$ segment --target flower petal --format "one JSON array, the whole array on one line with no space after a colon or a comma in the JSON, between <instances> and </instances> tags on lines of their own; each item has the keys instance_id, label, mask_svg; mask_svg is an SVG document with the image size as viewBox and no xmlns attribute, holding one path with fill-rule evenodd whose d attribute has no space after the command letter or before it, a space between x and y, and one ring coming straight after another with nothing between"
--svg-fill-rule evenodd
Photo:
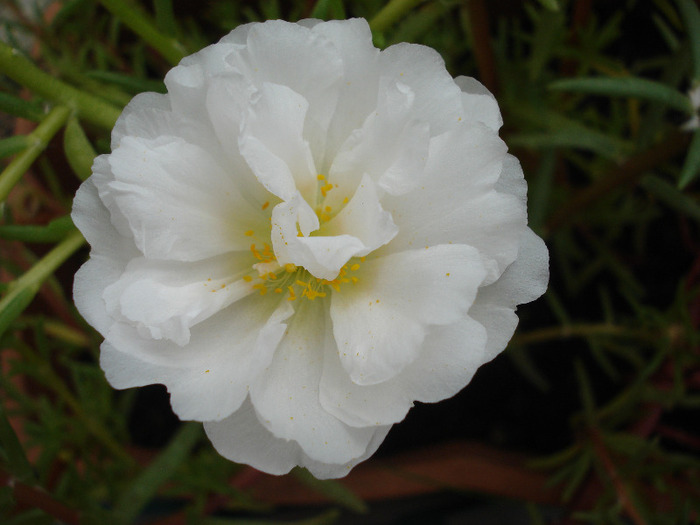
<instances>
[{"instance_id":1,"label":"flower petal","mask_svg":"<svg viewBox=\"0 0 700 525\"><path fill-rule=\"evenodd\" d=\"M342 266L353 256L365 250L365 246L360 239L350 235L343 235L307 237L308 233L318 228L318 219L305 201L298 194L288 202L280 203L272 211L272 241L276 259L280 265L293 264L304 268L317 278L331 280L337 276ZM298 236L298 231L304 235Z\"/></svg>"},{"instance_id":2,"label":"flower petal","mask_svg":"<svg viewBox=\"0 0 700 525\"><path fill-rule=\"evenodd\" d=\"M364 426L380 424L392 424L402 420L415 401L436 402L453 396L467 385L477 369L484 361L486 330L477 322L468 317L451 325L431 327L416 359L394 377L386 381L371 385L358 385L351 380L341 363L336 349L329 346L325 349L323 373L320 386L320 399L323 408L350 426Z\"/></svg>"},{"instance_id":3,"label":"flower petal","mask_svg":"<svg viewBox=\"0 0 700 525\"><path fill-rule=\"evenodd\" d=\"M325 463L313 460L306 455L296 442L277 438L261 424L253 406L248 399L233 415L221 421L204 423L206 434L219 453L231 461L248 464L259 470L270 474L281 475L288 472L297 465L305 467L318 479L326 479L343 477L357 464L372 455L383 441L390 427L377 427L363 455L344 464Z\"/></svg>"},{"instance_id":4,"label":"flower petal","mask_svg":"<svg viewBox=\"0 0 700 525\"><path fill-rule=\"evenodd\" d=\"M463 115L461 104L461 91L445 68L444 60L433 48L415 44L402 43L388 47L380 53L379 66L382 74L408 86L416 96L412 111L414 118L430 125L431 136L436 136L443 133L457 124Z\"/></svg>"},{"instance_id":5,"label":"flower petal","mask_svg":"<svg viewBox=\"0 0 700 525\"><path fill-rule=\"evenodd\" d=\"M527 227L521 236L518 257L495 283L480 289L476 300L468 314L486 327L488 335L486 350L488 361L504 349L514 332L519 319L515 313L517 305L533 301L545 292L549 277L549 254L544 242Z\"/></svg>"},{"instance_id":6,"label":"flower petal","mask_svg":"<svg viewBox=\"0 0 700 525\"><path fill-rule=\"evenodd\" d=\"M526 224L526 205L524 197L496 191L497 180L504 174L505 145L491 130L478 123L471 126L465 124L432 140L425 178L432 183L422 185L410 193L399 198L387 196L383 201L385 208L390 211L399 229L398 235L381 253L437 244L466 244L477 248L489 273L487 282L493 282L516 257L519 237ZM511 169L513 177L522 176Z\"/></svg>"},{"instance_id":7,"label":"flower petal","mask_svg":"<svg viewBox=\"0 0 700 525\"><path fill-rule=\"evenodd\" d=\"M239 143L241 153L262 185L276 196L285 201L291 199L298 188L303 194L310 195L316 188L316 171L308 142L303 137L304 124L309 104L307 100L286 86L264 83L252 102L247 116L243 123Z\"/></svg>"},{"instance_id":8,"label":"flower petal","mask_svg":"<svg viewBox=\"0 0 700 525\"><path fill-rule=\"evenodd\" d=\"M120 276L130 259L138 255L132 240L119 234L111 224L108 210L100 200L93 179L88 179L77 191L73 204L72 219L91 246L91 257L75 274L73 292L76 306L86 320L103 335L107 332L113 321L108 315L102 298L105 287L116 280Z\"/></svg>"},{"instance_id":9,"label":"flower petal","mask_svg":"<svg viewBox=\"0 0 700 525\"><path fill-rule=\"evenodd\" d=\"M330 311L333 324L333 331L343 366L354 382L360 385L370 385L385 381L395 376L417 357L429 325L449 325L464 317L471 305L485 274L478 252L472 247L461 245L442 245L419 250L407 251L365 261L358 273L359 281L332 295Z\"/></svg>"},{"instance_id":10,"label":"flower petal","mask_svg":"<svg viewBox=\"0 0 700 525\"><path fill-rule=\"evenodd\" d=\"M383 209L380 202L376 185L369 176L365 175L352 198L337 215L325 224L321 230L321 234L329 235L334 234L345 234L350 235L360 240L364 246L362 250L352 254L352 256L364 256L391 241L398 232L398 228L392 219L391 214Z\"/></svg>"},{"instance_id":11,"label":"flower petal","mask_svg":"<svg viewBox=\"0 0 700 525\"><path fill-rule=\"evenodd\" d=\"M240 301L193 328L190 343L182 348L165 341L147 340L142 338L136 347L132 343L139 338L132 326L121 323L114 325L101 349L101 365L109 382L117 389L156 383L163 383L170 391L172 408L180 419L204 421L221 420L237 410L248 394L251 383L269 364L286 327L284 321L292 315L293 309L287 301L265 299L255 296Z\"/></svg>"},{"instance_id":12,"label":"flower petal","mask_svg":"<svg viewBox=\"0 0 700 525\"><path fill-rule=\"evenodd\" d=\"M249 230L265 228L265 218L259 209L252 208L240 195L234 182L206 151L181 139L164 137L154 141L125 136L118 147L110 156L109 161L115 180L107 184L121 212L127 218L137 246L146 257L190 261L199 260L236 250L249 250L249 240L244 233Z\"/></svg>"},{"instance_id":13,"label":"flower petal","mask_svg":"<svg viewBox=\"0 0 700 525\"><path fill-rule=\"evenodd\" d=\"M498 131L503 123L499 107L494 95L478 81L472 77L460 76L453 79L462 91L462 104L464 111L464 121L480 121L494 131Z\"/></svg>"},{"instance_id":14,"label":"flower petal","mask_svg":"<svg viewBox=\"0 0 700 525\"><path fill-rule=\"evenodd\" d=\"M362 127L351 134L343 145L335 158L330 171L330 179L343 188L356 186L362 174L367 173L386 191L395 195L405 193L419 184L428 155L429 136L430 130L427 123L415 120L414 109L415 94L408 86L383 76L380 81L377 107L367 118Z\"/></svg>"},{"instance_id":15,"label":"flower petal","mask_svg":"<svg viewBox=\"0 0 700 525\"><path fill-rule=\"evenodd\" d=\"M314 460L327 463L344 464L364 454L375 432L374 428L351 428L325 411L319 401L319 385L323 364L323 354L319 351L330 337L329 320L322 301L302 300L289 324L286 334L280 343L271 364L251 387L250 394L252 402L264 426L278 438L296 441L307 455Z\"/></svg>"},{"instance_id":16,"label":"flower petal","mask_svg":"<svg viewBox=\"0 0 700 525\"><path fill-rule=\"evenodd\" d=\"M103 296L108 310L113 317L135 324L144 337L156 339L168 339L181 346L189 342L191 328L238 300L256 291L249 283L240 278L249 271L253 263L252 254L239 252L192 263L177 261L148 260L141 257L132 259L127 266L125 272L112 284L105 289Z\"/></svg>"}]
</instances>

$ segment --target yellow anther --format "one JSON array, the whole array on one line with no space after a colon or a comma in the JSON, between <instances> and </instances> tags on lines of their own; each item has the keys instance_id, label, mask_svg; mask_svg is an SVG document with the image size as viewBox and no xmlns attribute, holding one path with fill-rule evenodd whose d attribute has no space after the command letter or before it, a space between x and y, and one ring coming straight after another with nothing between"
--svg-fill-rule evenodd
<instances>
[{"instance_id":1,"label":"yellow anther","mask_svg":"<svg viewBox=\"0 0 700 525\"><path fill-rule=\"evenodd\" d=\"M297 268L293 263L287 263L286 265L285 263L285 268L286 272L291 273L295 272Z\"/></svg>"},{"instance_id":2,"label":"yellow anther","mask_svg":"<svg viewBox=\"0 0 700 525\"><path fill-rule=\"evenodd\" d=\"M321 181L325 180L325 175L321 174L318 174L317 176L317 180Z\"/></svg>"},{"instance_id":3,"label":"yellow anther","mask_svg":"<svg viewBox=\"0 0 700 525\"><path fill-rule=\"evenodd\" d=\"M349 202L349 198L347 197L345 197L342 202L343 204L347 204Z\"/></svg>"},{"instance_id":4,"label":"yellow anther","mask_svg":"<svg viewBox=\"0 0 700 525\"><path fill-rule=\"evenodd\" d=\"M284 291L280 288L275 288L274 292L278 294L280 294Z\"/></svg>"},{"instance_id":5,"label":"yellow anther","mask_svg":"<svg viewBox=\"0 0 700 525\"><path fill-rule=\"evenodd\" d=\"M243 280L247 282L251 282L253 278L249 275L245 275L243 278Z\"/></svg>"},{"instance_id":6,"label":"yellow anther","mask_svg":"<svg viewBox=\"0 0 700 525\"><path fill-rule=\"evenodd\" d=\"M253 230L249 230L244 233L246 234L244 235L249 236L249 237L254 235L254 231Z\"/></svg>"},{"instance_id":7,"label":"yellow anther","mask_svg":"<svg viewBox=\"0 0 700 525\"><path fill-rule=\"evenodd\" d=\"M330 183L321 187L321 192L324 198L326 196L328 192L334 188L333 184L330 184Z\"/></svg>"},{"instance_id":8,"label":"yellow anther","mask_svg":"<svg viewBox=\"0 0 700 525\"><path fill-rule=\"evenodd\" d=\"M265 295L267 291L267 288L261 283L257 283L259 284L253 285L253 288L259 290L260 294L261 295Z\"/></svg>"},{"instance_id":9,"label":"yellow anther","mask_svg":"<svg viewBox=\"0 0 700 525\"><path fill-rule=\"evenodd\" d=\"M262 204L262 210L264 210L269 206L269 202L267 201Z\"/></svg>"},{"instance_id":10,"label":"yellow anther","mask_svg":"<svg viewBox=\"0 0 700 525\"><path fill-rule=\"evenodd\" d=\"M359 269L360 267L361 266L357 263L356 263L352 265L350 269L351 271L355 271Z\"/></svg>"},{"instance_id":11,"label":"yellow anther","mask_svg":"<svg viewBox=\"0 0 700 525\"><path fill-rule=\"evenodd\" d=\"M352 283L356 283L360 280L357 277L353 276L351 278Z\"/></svg>"},{"instance_id":12,"label":"yellow anther","mask_svg":"<svg viewBox=\"0 0 700 525\"><path fill-rule=\"evenodd\" d=\"M324 209L324 211L330 213L332 209L330 206L326 206Z\"/></svg>"},{"instance_id":13,"label":"yellow anther","mask_svg":"<svg viewBox=\"0 0 700 525\"><path fill-rule=\"evenodd\" d=\"M290 295L287 299L289 301L295 300L296 298L293 287L291 286L286 287L288 288Z\"/></svg>"}]
</instances>

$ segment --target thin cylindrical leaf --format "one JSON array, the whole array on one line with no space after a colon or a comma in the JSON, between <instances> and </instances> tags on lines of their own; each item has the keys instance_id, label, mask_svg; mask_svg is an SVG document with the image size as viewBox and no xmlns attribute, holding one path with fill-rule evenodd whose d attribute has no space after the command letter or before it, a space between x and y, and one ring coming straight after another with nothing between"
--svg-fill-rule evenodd
<instances>
[{"instance_id":1,"label":"thin cylindrical leaf","mask_svg":"<svg viewBox=\"0 0 700 525\"><path fill-rule=\"evenodd\" d=\"M154 8L157 28L163 33L172 37L177 36L177 27L173 9L173 0L154 0Z\"/></svg>"},{"instance_id":2,"label":"thin cylindrical leaf","mask_svg":"<svg viewBox=\"0 0 700 525\"><path fill-rule=\"evenodd\" d=\"M0 139L0 159L5 158L20 152L26 148L31 144L29 137L22 135L18 135L10 137L4 139Z\"/></svg>"},{"instance_id":3,"label":"thin cylindrical leaf","mask_svg":"<svg viewBox=\"0 0 700 525\"><path fill-rule=\"evenodd\" d=\"M652 176L647 176L640 182L643 187L671 208L695 220L700 221L700 206L696 200L684 194L675 186L658 177Z\"/></svg>"},{"instance_id":4,"label":"thin cylindrical leaf","mask_svg":"<svg viewBox=\"0 0 700 525\"><path fill-rule=\"evenodd\" d=\"M10 164L0 174L0 202L4 201L13 187L36 159L46 147L54 135L59 131L66 121L70 113L70 109L60 106L53 109L33 132L26 137L30 145L14 158Z\"/></svg>"},{"instance_id":5,"label":"thin cylindrical leaf","mask_svg":"<svg viewBox=\"0 0 700 525\"><path fill-rule=\"evenodd\" d=\"M64 132L64 150L69 164L77 176L82 180L86 180L91 174L91 169L96 153L84 132L80 124L76 118L70 118Z\"/></svg>"},{"instance_id":6,"label":"thin cylindrical leaf","mask_svg":"<svg viewBox=\"0 0 700 525\"><path fill-rule=\"evenodd\" d=\"M684 188L694 180L700 173L700 128L694 132L679 179L678 185L680 189Z\"/></svg>"},{"instance_id":7,"label":"thin cylindrical leaf","mask_svg":"<svg viewBox=\"0 0 700 525\"><path fill-rule=\"evenodd\" d=\"M39 121L46 115L39 104L34 101L28 101L7 93L0 92L0 113L4 113L34 121Z\"/></svg>"},{"instance_id":8,"label":"thin cylindrical leaf","mask_svg":"<svg viewBox=\"0 0 700 525\"><path fill-rule=\"evenodd\" d=\"M342 0L318 0L310 16L312 18L317 18L327 20L334 18L337 19L342 19L346 18L345 11Z\"/></svg>"},{"instance_id":9,"label":"thin cylindrical leaf","mask_svg":"<svg viewBox=\"0 0 700 525\"><path fill-rule=\"evenodd\" d=\"M676 0L683 21L687 28L687 32L690 44L693 66L693 78L696 82L700 82L700 11L696 3L692 0Z\"/></svg>"},{"instance_id":10,"label":"thin cylindrical leaf","mask_svg":"<svg viewBox=\"0 0 700 525\"><path fill-rule=\"evenodd\" d=\"M106 129L112 129L121 111L104 100L75 88L61 81L40 69L17 50L0 41L0 72L42 97L77 111L79 115L87 121Z\"/></svg>"},{"instance_id":11,"label":"thin cylindrical leaf","mask_svg":"<svg viewBox=\"0 0 700 525\"><path fill-rule=\"evenodd\" d=\"M144 506L153 498L160 487L169 480L176 470L187 458L190 451L202 436L202 425L197 423L185 423L173 438L165 449L130 485L120 497L114 509L115 522L124 525L132 523L139 514Z\"/></svg>"},{"instance_id":12,"label":"thin cylindrical leaf","mask_svg":"<svg viewBox=\"0 0 700 525\"><path fill-rule=\"evenodd\" d=\"M0 443L6 459L8 468L13 477L18 480L24 482L29 482L34 478L34 474L31 465L27 459L23 448L14 430L10 424L2 404L0 402Z\"/></svg>"},{"instance_id":13,"label":"thin cylindrical leaf","mask_svg":"<svg viewBox=\"0 0 700 525\"><path fill-rule=\"evenodd\" d=\"M637 98L651 101L660 102L672 108L690 115L695 114L689 97L670 86L659 82L635 77L613 78L603 77L599 78L591 77L589 78L575 78L556 81L549 85L550 89L561 91L568 91L591 94Z\"/></svg>"},{"instance_id":14,"label":"thin cylindrical leaf","mask_svg":"<svg viewBox=\"0 0 700 525\"><path fill-rule=\"evenodd\" d=\"M86 241L77 230L70 234L23 275L9 285L8 290L0 301L0 336L16 318L29 304L43 282L71 255Z\"/></svg>"},{"instance_id":15,"label":"thin cylindrical leaf","mask_svg":"<svg viewBox=\"0 0 700 525\"><path fill-rule=\"evenodd\" d=\"M162 93L166 92L165 84L161 81L140 78L136 78L132 76L108 71L91 71L86 74L87 77L109 83L113 84L133 94L140 93L146 91L152 91Z\"/></svg>"},{"instance_id":16,"label":"thin cylindrical leaf","mask_svg":"<svg viewBox=\"0 0 700 525\"><path fill-rule=\"evenodd\" d=\"M400 19L414 7L421 3L424 0L391 0L388 4L383 7L369 22L370 27L373 32L383 32Z\"/></svg>"},{"instance_id":17,"label":"thin cylindrical leaf","mask_svg":"<svg viewBox=\"0 0 700 525\"><path fill-rule=\"evenodd\" d=\"M44 226L26 225L0 225L0 238L8 240L13 240L34 243L51 243L61 241L73 228L73 224L70 216L66 215L52 221L48 224Z\"/></svg>"}]
</instances>

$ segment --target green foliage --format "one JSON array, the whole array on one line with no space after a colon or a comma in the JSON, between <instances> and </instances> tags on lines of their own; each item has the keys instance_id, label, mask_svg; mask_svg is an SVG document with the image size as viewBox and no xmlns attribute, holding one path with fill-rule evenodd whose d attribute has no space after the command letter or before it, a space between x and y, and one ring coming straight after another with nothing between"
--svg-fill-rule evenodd
<instances>
[{"instance_id":1,"label":"green foliage","mask_svg":"<svg viewBox=\"0 0 700 525\"><path fill-rule=\"evenodd\" d=\"M690 524L700 513L700 450L696 422L700 408L700 278L698 274L700 131L682 129L698 112L688 93L700 83L700 12L694 0L668 0L597 3L556 0L503 1L409 0L206 2L191 11L174 0L65 0L49 22L40 13L12 19L20 3L12 0L4 26L12 29L0 47L0 111L11 127L16 117L38 124L34 129L1 138L0 313L0 477L0 516L4 523L146 523L164 517L202 525L279 523L274 506L246 486L251 470L222 459L201 437L201 425L186 423L157 451L136 448L136 391L117 392L108 385L98 365L100 337L78 317L70 298L71 275L87 251L70 221L68 195L89 176L94 156L108 150L110 130L124 105L139 91L164 92L163 76L181 57L211 43L241 23L269 19L368 17L380 48L407 40L437 48L452 74L480 77L495 93L504 115L503 139L521 161L529 183L529 221L550 247L552 280L544 299L519 311L524 329L513 338L508 361L529 384L554 404L569 395L574 407L567 414L568 442L528 463L520 476L547 475L562 515L579 523ZM287 523L317 525L336 522L344 512L368 512L368 506L341 482L321 482L299 469L288 482L322 495L329 504ZM37 37L33 58L12 48L20 44L19 31ZM437 474L436 479L410 478L430 490L445 486ZM535 503L527 505L533 523L546 523ZM571 393L561 392L561 375L570 378ZM477 487L483 473L463 473ZM553 370L550 363L563 355L567 364Z\"/></svg>"}]
</instances>

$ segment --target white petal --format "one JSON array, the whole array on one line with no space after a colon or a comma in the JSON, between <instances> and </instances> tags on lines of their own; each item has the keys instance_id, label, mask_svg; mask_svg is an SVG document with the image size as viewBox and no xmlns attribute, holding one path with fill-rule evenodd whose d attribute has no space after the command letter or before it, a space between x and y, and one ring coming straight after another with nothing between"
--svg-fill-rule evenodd
<instances>
[{"instance_id":1,"label":"white petal","mask_svg":"<svg viewBox=\"0 0 700 525\"><path fill-rule=\"evenodd\" d=\"M395 195L405 193L419 184L428 155L429 137L430 130L428 124L415 120L414 103L415 96L411 89L404 84L383 77L380 82L377 108L369 115L361 128L350 135L337 154L330 171L331 180L343 188L356 186L362 174L367 173L386 191Z\"/></svg>"},{"instance_id":2,"label":"white petal","mask_svg":"<svg viewBox=\"0 0 700 525\"><path fill-rule=\"evenodd\" d=\"M481 289L473 306L468 314L485 326L488 334L487 347L487 359L491 359L504 349L515 331L518 321L515 311L517 305L533 301L545 292L549 277L549 254L543 241L528 228L521 235L518 257L506 270L498 281Z\"/></svg>"},{"instance_id":3,"label":"white petal","mask_svg":"<svg viewBox=\"0 0 700 525\"><path fill-rule=\"evenodd\" d=\"M382 208L375 183L369 177L365 175L352 198L344 208L321 229L322 234L345 234L350 235L360 240L364 246L362 250L353 254L353 256L364 256L391 241L398 232L398 228L393 221L391 215Z\"/></svg>"},{"instance_id":4,"label":"white petal","mask_svg":"<svg viewBox=\"0 0 700 525\"><path fill-rule=\"evenodd\" d=\"M504 173L505 145L493 132L481 124L465 125L431 140L430 156L426 168L425 183L410 193L399 198L387 196L383 201L384 206L391 214L399 229L398 235L381 253L443 243L467 244L478 249L489 273L487 282L493 282L516 257L519 237L526 224L526 198L496 191L499 178Z\"/></svg>"},{"instance_id":5,"label":"white petal","mask_svg":"<svg viewBox=\"0 0 700 525\"><path fill-rule=\"evenodd\" d=\"M322 35L331 41L342 60L343 68L343 80L340 84L337 105L327 133L325 145L325 159L317 164L325 175L328 171L328 167L336 156L338 149L354 129L360 128L366 118L376 107L379 72L377 66L380 51L373 46L371 32L366 20L357 18L349 20L324 22L314 25L312 31Z\"/></svg>"},{"instance_id":6,"label":"white petal","mask_svg":"<svg viewBox=\"0 0 700 525\"><path fill-rule=\"evenodd\" d=\"M189 342L191 328L238 300L256 291L249 283L240 278L250 269L254 261L251 253L225 254L225 255L197 262L164 261L135 258L130 261L124 273L111 285L106 288L103 295L108 310L113 317L134 324L144 336L156 339L168 339L181 346Z\"/></svg>"},{"instance_id":7,"label":"white petal","mask_svg":"<svg viewBox=\"0 0 700 525\"><path fill-rule=\"evenodd\" d=\"M468 122L473 121L481 122L493 130L498 131L503 123L499 107L495 97L479 82L474 78L463 76L455 77L455 83L459 86L462 91L462 104L464 111L464 115L463 119Z\"/></svg>"},{"instance_id":8,"label":"white petal","mask_svg":"<svg viewBox=\"0 0 700 525\"><path fill-rule=\"evenodd\" d=\"M486 331L482 325L468 317L451 325L431 327L417 358L398 375L384 382L372 385L359 385L351 381L340 361L335 348L327 347L324 360L324 366L320 389L320 401L326 410L348 424L354 426L365 426L379 424L392 424L402 420L415 401L436 402L453 396L467 385L480 365L484 362Z\"/></svg>"},{"instance_id":9,"label":"white petal","mask_svg":"<svg viewBox=\"0 0 700 525\"><path fill-rule=\"evenodd\" d=\"M261 424L251 403L247 400L236 413L219 422L205 422L204 427L207 435L218 452L231 461L248 464L261 471L271 474L279 475L287 473L295 466L306 467L317 479L326 479L343 477L357 464L373 454L384 439L390 427L377 427L365 452L362 456L343 464L325 463L313 460L306 455L296 442L277 438Z\"/></svg>"},{"instance_id":10,"label":"white petal","mask_svg":"<svg viewBox=\"0 0 700 525\"><path fill-rule=\"evenodd\" d=\"M271 364L251 387L250 394L252 402L264 426L279 438L296 441L310 458L325 463L343 464L363 455L375 432L375 428L351 428L325 411L319 401L319 385L323 364L323 346L332 336L323 301L311 301L302 299L284 337L280 343Z\"/></svg>"},{"instance_id":11,"label":"white petal","mask_svg":"<svg viewBox=\"0 0 700 525\"><path fill-rule=\"evenodd\" d=\"M236 303L224 311L193 328L190 343L181 348L168 342L142 339L133 327L121 323L114 326L102 346L101 365L109 382L116 388L126 388L156 383L163 383L170 391L172 408L180 419L204 421L221 420L237 410L246 397L251 384L269 364L286 327L284 321L294 312L289 302L252 296Z\"/></svg>"},{"instance_id":12,"label":"white petal","mask_svg":"<svg viewBox=\"0 0 700 525\"><path fill-rule=\"evenodd\" d=\"M288 202L280 203L272 211L272 241L276 259L280 265L293 264L304 268L317 278L331 280L337 276L342 266L352 257L364 251L366 247L361 240L350 235L323 236L307 237L308 233L318 228L318 219L305 201L298 194ZM298 230L305 236L297 236Z\"/></svg>"},{"instance_id":13,"label":"white petal","mask_svg":"<svg viewBox=\"0 0 700 525\"><path fill-rule=\"evenodd\" d=\"M309 102L286 86L264 83L250 106L248 114L244 122L239 139L239 146L243 156L262 185L272 193L283 200L290 200L298 188L303 194L310 195L316 186L316 171L309 146L303 137L304 124Z\"/></svg>"},{"instance_id":14,"label":"white petal","mask_svg":"<svg viewBox=\"0 0 700 525\"><path fill-rule=\"evenodd\" d=\"M190 261L199 260L235 250L249 250L249 239L245 235L245 231L265 229L265 219L260 210L254 209L240 196L234 182L206 151L181 139L164 137L154 141L125 136L119 148L108 157L115 180L108 185L119 208L129 222L136 244L146 257Z\"/></svg>"},{"instance_id":15,"label":"white petal","mask_svg":"<svg viewBox=\"0 0 700 525\"><path fill-rule=\"evenodd\" d=\"M462 245L441 245L428 248L403 252L365 261L358 272L359 282L344 287L332 296L330 312L333 323L333 330L343 366L355 383L362 385L376 384L394 377L417 357L423 342L428 326L451 324L464 317L472 303L485 274L478 252L471 247Z\"/></svg>"},{"instance_id":16,"label":"white petal","mask_svg":"<svg viewBox=\"0 0 700 525\"><path fill-rule=\"evenodd\" d=\"M72 218L91 246L91 257L75 274L73 293L76 306L86 320L102 334L106 333L113 321L107 313L102 295L105 288L119 278L130 258L138 255L132 240L119 234L111 224L109 212L99 198L94 182L94 178L90 178L78 189L73 204Z\"/></svg>"},{"instance_id":17,"label":"white petal","mask_svg":"<svg viewBox=\"0 0 700 525\"><path fill-rule=\"evenodd\" d=\"M436 51L428 47L415 44L402 43L391 46L380 53L379 61L382 75L386 75L408 86L415 94L413 113L415 118L430 125L430 132L433 137L446 131L458 123L463 111L461 105L461 91L445 68L444 61Z\"/></svg>"}]
</instances>

